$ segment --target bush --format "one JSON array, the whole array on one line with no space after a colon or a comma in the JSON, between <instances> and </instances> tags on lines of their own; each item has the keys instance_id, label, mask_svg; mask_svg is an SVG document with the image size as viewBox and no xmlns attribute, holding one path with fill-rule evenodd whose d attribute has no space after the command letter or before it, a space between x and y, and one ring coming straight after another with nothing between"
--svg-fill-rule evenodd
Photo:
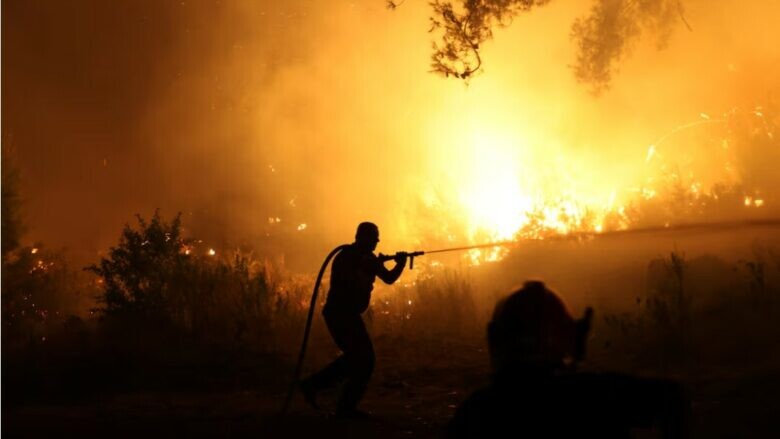
<instances>
[{"instance_id":1,"label":"bush","mask_svg":"<svg viewBox=\"0 0 780 439\"><path fill-rule=\"evenodd\" d=\"M9 252L4 257L2 267L2 308L4 349L32 343L45 342L69 317L86 314L93 301L94 290L89 287L88 282L80 273L71 269L62 253L45 250L41 245L33 247L22 247Z\"/></svg>"},{"instance_id":2,"label":"bush","mask_svg":"<svg viewBox=\"0 0 780 439\"><path fill-rule=\"evenodd\" d=\"M450 339L455 340L466 338L482 337L482 331L486 322L486 313L477 306L477 297L473 282L466 271L443 269L420 274L415 281L389 288L386 294L382 294L372 299L371 314L375 325L384 332L408 337L412 339L441 341Z\"/></svg>"},{"instance_id":3,"label":"bush","mask_svg":"<svg viewBox=\"0 0 780 439\"><path fill-rule=\"evenodd\" d=\"M287 278L267 262L255 258L252 254L238 251L225 255L199 248L200 241L183 238L180 214L168 223L156 212L149 222L139 216L137 228L125 226L118 245L111 248L107 257L102 258L99 264L86 268L101 277L102 289L100 310L105 318L111 321L133 326L145 325L154 328L168 328L188 335L199 341L219 343L260 343L268 347L276 343L274 333L296 325L302 319L303 311L300 300L308 280Z\"/></svg>"}]
</instances>

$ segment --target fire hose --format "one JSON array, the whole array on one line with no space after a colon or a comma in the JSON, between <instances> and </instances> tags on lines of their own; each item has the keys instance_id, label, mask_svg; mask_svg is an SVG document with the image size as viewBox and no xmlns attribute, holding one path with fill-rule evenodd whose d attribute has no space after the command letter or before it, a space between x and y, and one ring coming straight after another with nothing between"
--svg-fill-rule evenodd
<instances>
[{"instance_id":1,"label":"fire hose","mask_svg":"<svg viewBox=\"0 0 780 439\"><path fill-rule=\"evenodd\" d=\"M663 226L639 228L604 232L585 232L565 234L545 238L545 240L582 239L597 237L610 237L627 235L657 233L677 231L715 231L741 228L774 227L780 226L780 219L762 219L752 220L693 223L681 224L673 226ZM282 408L281 414L285 415L288 410L300 377L312 324L319 288L326 268L335 255L350 244L344 244L335 248L327 255L320 269L316 279L310 303L302 342L291 384ZM449 252L473 250L478 249L516 245L520 242L516 240L504 241L426 251L400 252L393 255L378 254L378 259L382 262L386 262L404 254L410 259L410 270L414 265L414 258L422 255ZM534 240L533 237L526 240Z\"/></svg>"}]
</instances>

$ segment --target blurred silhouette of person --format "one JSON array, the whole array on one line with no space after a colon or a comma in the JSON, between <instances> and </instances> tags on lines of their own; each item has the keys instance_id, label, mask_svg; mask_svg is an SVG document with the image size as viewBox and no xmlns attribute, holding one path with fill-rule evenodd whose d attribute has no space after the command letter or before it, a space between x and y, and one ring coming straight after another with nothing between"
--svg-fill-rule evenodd
<instances>
[{"instance_id":1,"label":"blurred silhouette of person","mask_svg":"<svg viewBox=\"0 0 780 439\"><path fill-rule=\"evenodd\" d=\"M299 387L306 401L316 409L316 395L319 391L332 387L346 378L339 400L335 415L346 418L367 418L368 414L356 408L364 393L374 368L375 356L372 343L361 316L364 311L368 308L375 278L379 277L385 283L392 284L399 278L405 266L407 258L406 252L397 253L394 259L396 264L391 271L385 267L383 262L373 253L379 241L379 229L374 223L364 222L358 225L354 242L339 252L333 262L331 270L330 287L323 311L324 320L333 339L343 353L324 368L300 382Z\"/></svg>"},{"instance_id":2,"label":"blurred silhouette of person","mask_svg":"<svg viewBox=\"0 0 780 439\"><path fill-rule=\"evenodd\" d=\"M488 342L493 372L491 385L471 395L457 410L446 431L446 438L545 437L596 437L600 438L631 437L632 429L650 429L666 438L685 437L688 403L681 386L672 381L642 378L612 373L584 373L575 371L576 363L584 357L586 339L593 311L588 307L583 318L575 321L560 298L541 282L529 281L520 289L498 303L488 327Z\"/></svg>"}]
</instances>

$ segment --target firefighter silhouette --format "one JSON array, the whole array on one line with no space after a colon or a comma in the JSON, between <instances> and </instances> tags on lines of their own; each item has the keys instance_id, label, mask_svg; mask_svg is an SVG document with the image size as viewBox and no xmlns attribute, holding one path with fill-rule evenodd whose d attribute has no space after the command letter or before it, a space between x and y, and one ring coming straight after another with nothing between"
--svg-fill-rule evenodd
<instances>
[{"instance_id":1,"label":"firefighter silhouette","mask_svg":"<svg viewBox=\"0 0 780 439\"><path fill-rule=\"evenodd\" d=\"M385 267L383 262L373 253L379 241L379 229L374 223L364 222L358 225L354 242L340 251L335 258L331 270L330 287L323 310L324 319L332 338L343 353L324 368L300 382L299 386L306 401L317 409L316 397L318 392L333 386L346 379L338 403L336 415L340 417L353 418L364 418L368 414L356 408L364 393L373 371L375 362L375 356L372 343L361 315L368 308L375 279L379 277L385 283L392 284L399 278L405 266L407 258L406 253L398 253L395 257L395 265L390 271Z\"/></svg>"}]
</instances>

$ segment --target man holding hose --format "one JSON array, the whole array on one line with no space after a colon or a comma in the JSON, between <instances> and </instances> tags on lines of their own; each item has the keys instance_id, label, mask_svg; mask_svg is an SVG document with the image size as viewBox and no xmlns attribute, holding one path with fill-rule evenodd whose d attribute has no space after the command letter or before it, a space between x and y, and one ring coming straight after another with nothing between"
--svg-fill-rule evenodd
<instances>
[{"instance_id":1,"label":"man holding hose","mask_svg":"<svg viewBox=\"0 0 780 439\"><path fill-rule=\"evenodd\" d=\"M394 259L396 264L391 271L384 267L384 263L373 253L379 241L379 229L374 223L364 222L358 225L354 243L341 250L335 258L331 270L330 288L323 311L324 320L330 333L342 354L324 368L299 383L300 389L306 401L316 409L316 394L346 378L346 382L339 399L336 416L347 418L364 418L369 416L356 408L364 393L374 368L375 356L372 343L361 316L364 311L368 308L374 281L378 277L387 284L392 284L399 278L406 264L407 254L402 252L397 254Z\"/></svg>"}]
</instances>

